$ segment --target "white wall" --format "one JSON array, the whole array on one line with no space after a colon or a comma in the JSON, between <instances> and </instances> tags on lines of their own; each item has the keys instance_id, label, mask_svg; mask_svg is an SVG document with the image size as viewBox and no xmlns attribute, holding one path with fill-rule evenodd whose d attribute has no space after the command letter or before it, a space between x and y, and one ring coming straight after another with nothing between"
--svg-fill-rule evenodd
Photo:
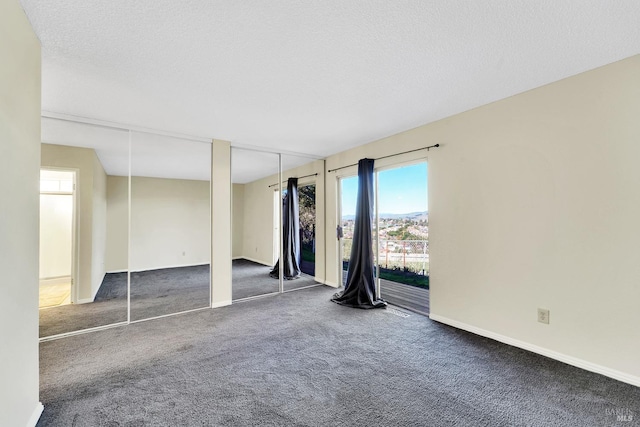
<instances>
[{"instance_id":1,"label":"white wall","mask_svg":"<svg viewBox=\"0 0 640 427\"><path fill-rule=\"evenodd\" d=\"M327 158L327 169L354 162L363 157L377 157L438 143L442 146L429 152L429 181L431 300L432 318L554 357L640 386L640 311L636 305L640 298L640 168L636 165L640 155L640 55L579 75ZM328 242L335 241L332 230L336 222L335 177L327 177ZM327 247L331 281L338 282L337 244ZM550 309L550 325L537 322L537 307Z\"/></svg>"},{"instance_id":2,"label":"white wall","mask_svg":"<svg viewBox=\"0 0 640 427\"><path fill-rule=\"evenodd\" d=\"M18 426L35 425L43 406L39 405L38 326L39 167L40 161L40 45L17 0L0 1L0 57L2 61L0 68L0 193L2 197L2 220L0 224L0 264L2 297L0 301L0 426Z\"/></svg>"},{"instance_id":3,"label":"white wall","mask_svg":"<svg viewBox=\"0 0 640 427\"><path fill-rule=\"evenodd\" d=\"M244 228L244 184L232 184L232 196L233 204L232 213L233 211L232 220L232 258L242 258L243 254Z\"/></svg>"},{"instance_id":4,"label":"white wall","mask_svg":"<svg viewBox=\"0 0 640 427\"><path fill-rule=\"evenodd\" d=\"M45 279L71 276L72 258L72 231L73 209L73 196L60 194L40 194L40 230L39 251L40 258L39 279Z\"/></svg>"},{"instance_id":5,"label":"white wall","mask_svg":"<svg viewBox=\"0 0 640 427\"><path fill-rule=\"evenodd\" d=\"M106 232L106 176L94 149L48 144L41 144L41 166L45 168L50 167L57 168L76 169L76 202L77 206L76 251L78 261L76 278L78 293L78 302L88 302L92 301L102 281L105 272L104 259Z\"/></svg>"},{"instance_id":6,"label":"white wall","mask_svg":"<svg viewBox=\"0 0 640 427\"><path fill-rule=\"evenodd\" d=\"M131 271L138 271L183 266L208 264L210 260L210 185L208 181L185 180L137 177L132 177L131 190ZM128 211L127 204L128 178L108 176L108 198L107 207L108 240L107 271L121 271L127 269L127 223Z\"/></svg>"}]
</instances>

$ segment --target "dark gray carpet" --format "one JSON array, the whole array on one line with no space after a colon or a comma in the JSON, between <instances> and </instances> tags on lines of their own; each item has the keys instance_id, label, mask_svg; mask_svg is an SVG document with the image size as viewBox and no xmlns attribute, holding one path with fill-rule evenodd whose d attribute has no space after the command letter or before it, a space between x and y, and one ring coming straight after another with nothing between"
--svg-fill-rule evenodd
<instances>
[{"instance_id":1,"label":"dark gray carpet","mask_svg":"<svg viewBox=\"0 0 640 427\"><path fill-rule=\"evenodd\" d=\"M374 310L350 309L328 301L335 290L324 286L241 303L215 310L205 310L40 344L41 374L41 399L46 407L38 426L355 426L581 426L634 425L640 417L640 389L556 361L433 322L419 315L398 316L398 309ZM616 423L616 411L633 411L634 422Z\"/></svg>"},{"instance_id":2,"label":"dark gray carpet","mask_svg":"<svg viewBox=\"0 0 640 427\"><path fill-rule=\"evenodd\" d=\"M187 310L209 306L209 265L194 266L136 272L131 273L131 320L138 320ZM93 303L68 305L40 310L40 336L43 337L126 321L127 317L127 273L107 273Z\"/></svg>"},{"instance_id":3,"label":"dark gray carpet","mask_svg":"<svg viewBox=\"0 0 640 427\"><path fill-rule=\"evenodd\" d=\"M162 269L131 273L131 320L134 321L209 306L209 265L194 266ZM127 273L107 273L93 303L61 306L40 310L40 337L44 337L127 321L126 295L127 291ZM233 260L233 300L279 291L278 280L269 276L270 267L244 260ZM284 282L285 291L316 285L314 279L304 275L299 279Z\"/></svg>"},{"instance_id":4,"label":"dark gray carpet","mask_svg":"<svg viewBox=\"0 0 640 427\"><path fill-rule=\"evenodd\" d=\"M39 310L39 336L44 337L101 326L127 321L127 303L126 299L113 299L84 304L67 305L43 309ZM126 277L125 279L125 289L126 287Z\"/></svg>"},{"instance_id":5,"label":"dark gray carpet","mask_svg":"<svg viewBox=\"0 0 640 427\"><path fill-rule=\"evenodd\" d=\"M210 306L210 265L206 265L161 269L131 273L131 317L132 321L194 309Z\"/></svg>"},{"instance_id":6,"label":"dark gray carpet","mask_svg":"<svg viewBox=\"0 0 640 427\"><path fill-rule=\"evenodd\" d=\"M279 291L279 284L278 280L268 276L272 268L268 266L244 259L235 259L232 265L232 298L234 301L240 299L273 293ZM289 291L315 285L317 284L312 277L304 274L299 279L291 280L285 280L283 286L285 291Z\"/></svg>"},{"instance_id":7,"label":"dark gray carpet","mask_svg":"<svg viewBox=\"0 0 640 427\"><path fill-rule=\"evenodd\" d=\"M107 273L103 279L103 281L94 299L95 302L104 301L115 299L126 299L127 291L127 272L122 272L120 273Z\"/></svg>"},{"instance_id":8,"label":"dark gray carpet","mask_svg":"<svg viewBox=\"0 0 640 427\"><path fill-rule=\"evenodd\" d=\"M279 284L278 280L270 277L269 274L272 268L267 266L244 259L236 259L232 261L232 299L236 300L280 291L279 290Z\"/></svg>"}]
</instances>

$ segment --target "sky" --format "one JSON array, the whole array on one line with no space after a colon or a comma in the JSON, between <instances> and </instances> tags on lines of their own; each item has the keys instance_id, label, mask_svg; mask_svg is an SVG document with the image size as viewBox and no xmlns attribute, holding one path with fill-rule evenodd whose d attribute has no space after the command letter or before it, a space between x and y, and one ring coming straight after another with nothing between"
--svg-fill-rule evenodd
<instances>
[{"instance_id":1,"label":"sky","mask_svg":"<svg viewBox=\"0 0 640 427\"><path fill-rule=\"evenodd\" d=\"M378 193L379 197L380 213L391 214L399 214L428 211L427 184L427 163L418 163L420 164L386 170L379 172L379 188ZM342 179L342 215L354 215L357 195L358 178L354 177Z\"/></svg>"}]
</instances>

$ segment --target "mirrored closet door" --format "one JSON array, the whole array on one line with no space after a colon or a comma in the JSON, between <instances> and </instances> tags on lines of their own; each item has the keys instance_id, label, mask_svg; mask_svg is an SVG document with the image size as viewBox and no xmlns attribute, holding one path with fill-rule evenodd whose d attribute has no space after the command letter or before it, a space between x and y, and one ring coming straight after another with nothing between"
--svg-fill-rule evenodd
<instances>
[{"instance_id":1,"label":"mirrored closet door","mask_svg":"<svg viewBox=\"0 0 640 427\"><path fill-rule=\"evenodd\" d=\"M132 131L131 154L131 221L130 244L131 321L137 321L206 307L210 306L211 217L210 210L211 144Z\"/></svg>"},{"instance_id":2,"label":"mirrored closet door","mask_svg":"<svg viewBox=\"0 0 640 427\"><path fill-rule=\"evenodd\" d=\"M281 292L278 273L273 271L280 252L279 188L277 184L279 172L279 155L234 147L231 154L232 162L232 296L234 301Z\"/></svg>"},{"instance_id":3,"label":"mirrored closet door","mask_svg":"<svg viewBox=\"0 0 640 427\"><path fill-rule=\"evenodd\" d=\"M127 131L51 118L42 118L42 129L40 199L40 247L39 326L41 339L109 325L127 322L128 216L128 192L129 146Z\"/></svg>"},{"instance_id":4,"label":"mirrored closet door","mask_svg":"<svg viewBox=\"0 0 640 427\"><path fill-rule=\"evenodd\" d=\"M316 196L324 194L324 160L314 160L304 157L282 154L282 193L280 199L282 212L283 275L283 288L284 292L317 285L316 278L316 265L320 266L318 273L324 268L324 247L318 247L316 235L324 232L324 208L323 199Z\"/></svg>"}]
</instances>

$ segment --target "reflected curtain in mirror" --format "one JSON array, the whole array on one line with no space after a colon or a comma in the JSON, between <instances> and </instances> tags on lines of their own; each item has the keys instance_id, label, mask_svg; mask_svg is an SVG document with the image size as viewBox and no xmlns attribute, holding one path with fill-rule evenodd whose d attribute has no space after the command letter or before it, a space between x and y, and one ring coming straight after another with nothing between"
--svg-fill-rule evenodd
<instances>
[{"instance_id":1,"label":"reflected curtain in mirror","mask_svg":"<svg viewBox=\"0 0 640 427\"><path fill-rule=\"evenodd\" d=\"M283 260L279 259L270 274L273 277L279 277L279 270L281 264L282 266L284 279L289 280L298 279L301 273L300 266L300 238L299 215L299 208L297 178L289 178L287 184L287 192L284 198L283 205Z\"/></svg>"}]
</instances>

